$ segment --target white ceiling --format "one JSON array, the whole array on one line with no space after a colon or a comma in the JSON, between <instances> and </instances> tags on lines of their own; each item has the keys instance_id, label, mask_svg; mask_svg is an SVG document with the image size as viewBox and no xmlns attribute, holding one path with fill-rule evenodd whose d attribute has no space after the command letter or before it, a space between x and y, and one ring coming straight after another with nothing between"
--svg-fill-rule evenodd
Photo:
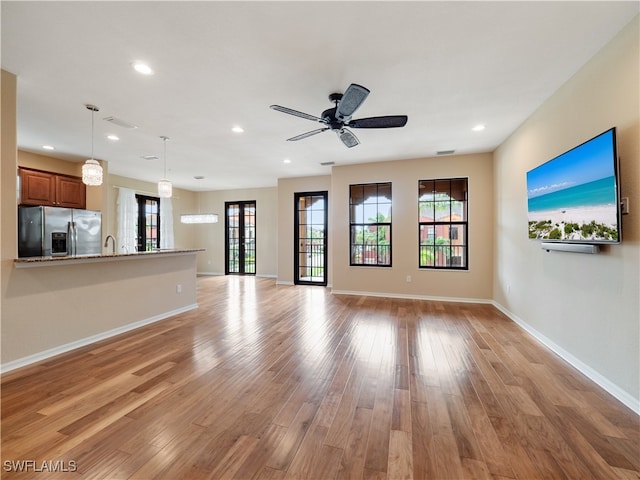
<instances>
[{"instance_id":1,"label":"white ceiling","mask_svg":"<svg viewBox=\"0 0 640 480\"><path fill-rule=\"evenodd\" d=\"M95 157L109 162L109 173L155 182L163 176L162 134L171 138L167 145L168 176L175 186L197 191L277 185L277 178L327 174L331 171L320 162L343 164L435 156L437 151L454 149L458 154L492 151L638 13L639 2L330 2L203 2L14 2L2 0L2 68L18 75L18 144L21 149L46 154L41 145L54 145L56 157L81 161L91 156L91 113L83 106L89 102L101 108L95 120ZM331 131L296 142L285 142L287 138L320 127L317 123L271 110L268 105L278 104L315 115L332 106L326 97L333 92L342 92L351 82L367 86L372 92L353 118L406 113L409 118L406 128L354 131L362 144L348 150ZM146 60L156 73L152 76L140 76L130 65L137 60ZM110 115L140 126L132 131L101 120ZM235 124L245 128L243 135L230 132ZM105 139L108 132L120 136L118 143ZM479 123L487 125L481 133L470 129ZM144 155L157 155L159 160L143 160Z\"/></svg>"}]
</instances>

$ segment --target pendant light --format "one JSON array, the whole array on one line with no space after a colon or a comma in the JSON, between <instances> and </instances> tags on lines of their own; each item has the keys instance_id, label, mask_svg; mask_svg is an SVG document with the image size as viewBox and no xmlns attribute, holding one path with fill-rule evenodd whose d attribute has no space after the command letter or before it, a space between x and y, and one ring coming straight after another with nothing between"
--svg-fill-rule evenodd
<instances>
[{"instance_id":1,"label":"pendant light","mask_svg":"<svg viewBox=\"0 0 640 480\"><path fill-rule=\"evenodd\" d=\"M186 224L197 224L214 223L218 223L218 215L214 213L200 213L196 214L181 214L181 223Z\"/></svg>"},{"instance_id":2,"label":"pendant light","mask_svg":"<svg viewBox=\"0 0 640 480\"><path fill-rule=\"evenodd\" d=\"M172 185L170 181L165 178L167 177L166 170L166 142L169 138L165 136L159 137L163 140L164 144L164 177L158 183L158 193L159 197L168 198L172 197Z\"/></svg>"},{"instance_id":3,"label":"pendant light","mask_svg":"<svg viewBox=\"0 0 640 480\"><path fill-rule=\"evenodd\" d=\"M102 184L103 180L103 170L100 164L93 158L94 152L94 120L95 112L99 111L99 108L93 105L87 104L86 108L92 112L91 157L90 159L86 160L82 168L82 179L83 183L89 186L98 186Z\"/></svg>"}]
</instances>

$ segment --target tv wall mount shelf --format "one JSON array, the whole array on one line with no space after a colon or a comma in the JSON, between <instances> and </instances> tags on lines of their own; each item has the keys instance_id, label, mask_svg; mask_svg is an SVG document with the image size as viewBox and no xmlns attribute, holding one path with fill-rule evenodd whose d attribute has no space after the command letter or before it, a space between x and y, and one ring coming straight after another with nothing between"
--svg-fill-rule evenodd
<instances>
[{"instance_id":1,"label":"tv wall mount shelf","mask_svg":"<svg viewBox=\"0 0 640 480\"><path fill-rule=\"evenodd\" d=\"M599 246L594 244L565 243L551 242L542 242L540 247L548 252L551 251L559 251L575 253L594 254L599 253Z\"/></svg>"}]
</instances>

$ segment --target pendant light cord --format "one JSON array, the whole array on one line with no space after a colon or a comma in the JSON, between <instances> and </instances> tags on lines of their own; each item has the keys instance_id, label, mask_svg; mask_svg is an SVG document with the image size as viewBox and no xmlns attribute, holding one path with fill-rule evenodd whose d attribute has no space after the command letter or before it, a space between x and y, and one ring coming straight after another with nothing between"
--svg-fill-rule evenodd
<instances>
[{"instance_id":1,"label":"pendant light cord","mask_svg":"<svg viewBox=\"0 0 640 480\"><path fill-rule=\"evenodd\" d=\"M94 157L94 124L95 110L92 109L92 120L91 143L92 143L91 158L93 161Z\"/></svg>"},{"instance_id":2,"label":"pendant light cord","mask_svg":"<svg viewBox=\"0 0 640 480\"><path fill-rule=\"evenodd\" d=\"M94 160L94 128L95 112L99 111L99 109L96 105L86 104L85 107L92 112L92 117L91 138L91 160Z\"/></svg>"},{"instance_id":3,"label":"pendant light cord","mask_svg":"<svg viewBox=\"0 0 640 480\"><path fill-rule=\"evenodd\" d=\"M167 179L167 166L166 168L167 163L166 147L166 143L169 138L170 137L164 136L159 137L163 139L164 147L164 179Z\"/></svg>"}]
</instances>

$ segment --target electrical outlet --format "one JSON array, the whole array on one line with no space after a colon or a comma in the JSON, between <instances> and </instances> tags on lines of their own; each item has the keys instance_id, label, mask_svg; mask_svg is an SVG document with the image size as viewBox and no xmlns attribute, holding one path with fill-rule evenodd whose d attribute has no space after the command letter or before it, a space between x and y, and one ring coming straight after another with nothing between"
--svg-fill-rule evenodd
<instances>
[{"instance_id":1,"label":"electrical outlet","mask_svg":"<svg viewBox=\"0 0 640 480\"><path fill-rule=\"evenodd\" d=\"M407 275L406 278L406 282L409 283L413 280L412 279L411 275Z\"/></svg>"},{"instance_id":2,"label":"electrical outlet","mask_svg":"<svg viewBox=\"0 0 640 480\"><path fill-rule=\"evenodd\" d=\"M176 293L182 293L182 286L181 284L177 284L176 287Z\"/></svg>"}]
</instances>

